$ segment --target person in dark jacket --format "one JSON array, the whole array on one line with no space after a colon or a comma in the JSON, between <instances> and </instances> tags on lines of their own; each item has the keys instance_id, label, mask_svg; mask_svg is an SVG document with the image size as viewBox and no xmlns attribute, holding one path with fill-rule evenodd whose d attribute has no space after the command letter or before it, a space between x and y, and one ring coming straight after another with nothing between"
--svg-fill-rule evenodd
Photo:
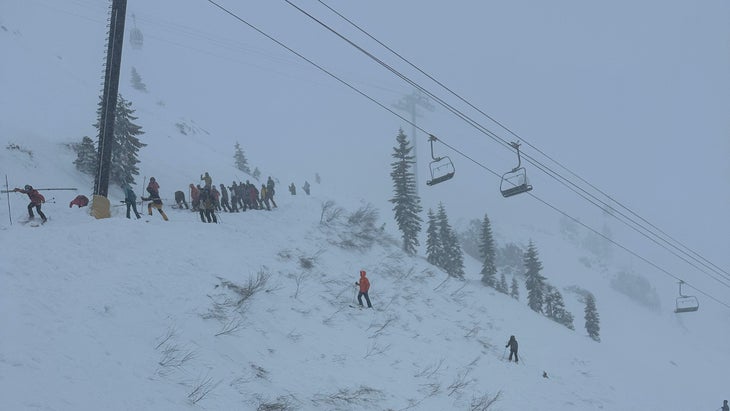
<instances>
[{"instance_id":1,"label":"person in dark jacket","mask_svg":"<svg viewBox=\"0 0 730 411\"><path fill-rule=\"evenodd\" d=\"M296 195L296 187L294 183L293 182L288 186L291 195Z\"/></svg>"},{"instance_id":2,"label":"person in dark jacket","mask_svg":"<svg viewBox=\"0 0 730 411\"><path fill-rule=\"evenodd\" d=\"M83 195L78 195L70 202L69 207L70 208L71 208L75 205L79 207L79 208L87 206L89 201L88 197L87 197Z\"/></svg>"},{"instance_id":3,"label":"person in dark jacket","mask_svg":"<svg viewBox=\"0 0 730 411\"><path fill-rule=\"evenodd\" d=\"M19 192L28 195L30 202L27 207L29 215L29 219L34 219L33 207L35 208L38 214L41 218L43 223L47 222L47 218L41 210L42 203L45 203L45 199L43 195L38 192L40 191L33 189L32 185L25 185L24 189L14 188L13 192Z\"/></svg>"},{"instance_id":4,"label":"person in dark jacket","mask_svg":"<svg viewBox=\"0 0 730 411\"><path fill-rule=\"evenodd\" d=\"M360 280L354 284L359 286L359 291L357 299L360 306L363 307L362 298L364 296L367 303L368 308L373 308L371 302L369 298L368 292L370 287L370 283L368 278L366 277L366 273L363 269L360 272Z\"/></svg>"},{"instance_id":5,"label":"person in dark jacket","mask_svg":"<svg viewBox=\"0 0 730 411\"><path fill-rule=\"evenodd\" d=\"M509 340L506 346L504 347L508 347L510 348L510 352L509 356L508 361L511 361L514 354L515 362L518 363L518 343L514 335L512 335Z\"/></svg>"},{"instance_id":6,"label":"person in dark jacket","mask_svg":"<svg viewBox=\"0 0 730 411\"><path fill-rule=\"evenodd\" d=\"M304 188L303 189L307 195L310 195L310 184L305 179L305 182L302 188Z\"/></svg>"},{"instance_id":7,"label":"person in dark jacket","mask_svg":"<svg viewBox=\"0 0 730 411\"><path fill-rule=\"evenodd\" d=\"M146 189L149 194L149 197L140 197L144 201L151 201L148 205L148 215L153 215L152 208L156 208L159 212L165 221L168 221L168 218L165 213L162 209L163 204L159 194L159 185L156 181L154 177L151 177L148 185Z\"/></svg>"},{"instance_id":8,"label":"person in dark jacket","mask_svg":"<svg viewBox=\"0 0 730 411\"><path fill-rule=\"evenodd\" d=\"M214 200L214 205L215 211L219 211L221 210L220 199L220 193L215 185L213 185L210 189L212 195Z\"/></svg>"},{"instance_id":9,"label":"person in dark jacket","mask_svg":"<svg viewBox=\"0 0 730 411\"><path fill-rule=\"evenodd\" d=\"M723 405L721 409L723 411L730 411L730 406L728 404L728 400L724 400Z\"/></svg>"},{"instance_id":10,"label":"person in dark jacket","mask_svg":"<svg viewBox=\"0 0 730 411\"><path fill-rule=\"evenodd\" d=\"M215 201L212 193L210 189L206 187L200 188L200 201L199 210L201 221L204 223L210 223L212 222L217 223L217 218L215 214Z\"/></svg>"},{"instance_id":11,"label":"person in dark jacket","mask_svg":"<svg viewBox=\"0 0 730 411\"><path fill-rule=\"evenodd\" d=\"M220 205L223 211L227 212L231 212L232 211L229 203L229 198L228 191L224 184L220 183L220 190L221 196Z\"/></svg>"},{"instance_id":12,"label":"person in dark jacket","mask_svg":"<svg viewBox=\"0 0 730 411\"><path fill-rule=\"evenodd\" d=\"M278 208L276 203L274 200L275 188L275 184L270 175L267 180L266 187L266 196L273 206L274 208Z\"/></svg>"},{"instance_id":13,"label":"person in dark jacket","mask_svg":"<svg viewBox=\"0 0 730 411\"><path fill-rule=\"evenodd\" d=\"M189 209L188 203L186 202L184 192L179 190L174 192L174 197L178 208L181 209L184 207L185 209Z\"/></svg>"},{"instance_id":14,"label":"person in dark jacket","mask_svg":"<svg viewBox=\"0 0 730 411\"><path fill-rule=\"evenodd\" d=\"M129 184L125 184L123 188L125 194L125 198L124 202L126 206L126 218L130 219L130 210L133 210L137 219L142 218L136 207L136 195Z\"/></svg>"}]
</instances>

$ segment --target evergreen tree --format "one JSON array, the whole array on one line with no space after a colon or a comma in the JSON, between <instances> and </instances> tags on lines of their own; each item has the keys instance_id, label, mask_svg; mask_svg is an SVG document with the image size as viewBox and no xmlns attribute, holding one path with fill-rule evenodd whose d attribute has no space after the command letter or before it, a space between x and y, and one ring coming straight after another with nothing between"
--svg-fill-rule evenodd
<instances>
[{"instance_id":1,"label":"evergreen tree","mask_svg":"<svg viewBox=\"0 0 730 411\"><path fill-rule=\"evenodd\" d=\"M496 290L500 292L506 294L508 294L509 290L505 274L503 273L502 272L499 283L497 285Z\"/></svg>"},{"instance_id":2,"label":"evergreen tree","mask_svg":"<svg viewBox=\"0 0 730 411\"><path fill-rule=\"evenodd\" d=\"M417 194L415 175L413 169L415 165L414 157L411 153L413 148L401 128L396 138L397 144L391 156L396 160L391 164L392 170L390 174L393 181L394 196L389 201L394 204L393 209L398 227L402 234L403 244L403 250L410 255L415 255L419 244L418 236L421 230L422 218L418 215L422 210L420 203L420 198Z\"/></svg>"},{"instance_id":3,"label":"evergreen tree","mask_svg":"<svg viewBox=\"0 0 730 411\"><path fill-rule=\"evenodd\" d=\"M483 260L483 264L481 272L482 276L482 282L486 285L492 287L496 287L496 275L497 271L495 258L496 254L495 246L491 228L491 223L486 213L482 223L479 241L479 251Z\"/></svg>"},{"instance_id":4,"label":"evergreen tree","mask_svg":"<svg viewBox=\"0 0 730 411\"><path fill-rule=\"evenodd\" d=\"M600 321L595 302L595 298L592 294L588 294L585 300L585 308L584 312L585 314L585 327L588 333L589 337L596 341L600 342Z\"/></svg>"},{"instance_id":5,"label":"evergreen tree","mask_svg":"<svg viewBox=\"0 0 730 411\"><path fill-rule=\"evenodd\" d=\"M73 163L80 172L93 176L95 175L97 169L98 153L96 146L92 139L85 135L80 143L73 146L77 154L77 158Z\"/></svg>"},{"instance_id":6,"label":"evergreen tree","mask_svg":"<svg viewBox=\"0 0 730 411\"><path fill-rule=\"evenodd\" d=\"M519 285L517 279L513 276L512 278L510 292L510 296L515 299L519 301Z\"/></svg>"},{"instance_id":7,"label":"evergreen tree","mask_svg":"<svg viewBox=\"0 0 730 411\"><path fill-rule=\"evenodd\" d=\"M545 278L539 273L542 269L542 265L538 258L538 253L536 248L531 240L524 256L524 263L526 270L526 286L528 293L528 306L533 310L541 313L543 312L542 308L544 301Z\"/></svg>"},{"instance_id":8,"label":"evergreen tree","mask_svg":"<svg viewBox=\"0 0 730 411\"><path fill-rule=\"evenodd\" d=\"M131 83L133 88L140 91L147 92L147 90L146 86L142 81L141 77L137 71L135 67L132 67L131 71Z\"/></svg>"},{"instance_id":9,"label":"evergreen tree","mask_svg":"<svg viewBox=\"0 0 730 411\"><path fill-rule=\"evenodd\" d=\"M248 174L251 174L251 171L248 165L248 161L245 155L243 150L241 148L239 143L237 142L234 147L235 147L234 157L235 163L236 168Z\"/></svg>"},{"instance_id":10,"label":"evergreen tree","mask_svg":"<svg viewBox=\"0 0 730 411\"><path fill-rule=\"evenodd\" d=\"M427 260L430 264L441 267L442 256L443 252L441 244L436 216L430 208L427 214L427 231L426 250Z\"/></svg>"},{"instance_id":11,"label":"evergreen tree","mask_svg":"<svg viewBox=\"0 0 730 411\"><path fill-rule=\"evenodd\" d=\"M572 330L574 329L573 320L573 315L567 311L562 294L554 286L546 285L544 299L545 297L545 315L556 322L563 325Z\"/></svg>"},{"instance_id":12,"label":"evergreen tree","mask_svg":"<svg viewBox=\"0 0 730 411\"><path fill-rule=\"evenodd\" d=\"M142 127L132 122L138 119L134 114L135 111L132 107L132 103L126 100L119 94L115 112L114 135L112 149L111 167L110 172L109 181L120 186L127 184L135 184L134 176L139 174L139 169L136 165L140 162L138 156L139 149L147 145L142 143L137 136L144 134ZM100 121L98 120L94 127L100 130ZM102 101L100 102L98 111L100 119Z\"/></svg>"},{"instance_id":13,"label":"evergreen tree","mask_svg":"<svg viewBox=\"0 0 730 411\"><path fill-rule=\"evenodd\" d=\"M451 276L461 279L464 279L464 272L463 253L460 247L455 233L449 223L445 208L440 202L436 217L439 233L439 238L443 252L443 256L441 262L441 268Z\"/></svg>"}]
</instances>

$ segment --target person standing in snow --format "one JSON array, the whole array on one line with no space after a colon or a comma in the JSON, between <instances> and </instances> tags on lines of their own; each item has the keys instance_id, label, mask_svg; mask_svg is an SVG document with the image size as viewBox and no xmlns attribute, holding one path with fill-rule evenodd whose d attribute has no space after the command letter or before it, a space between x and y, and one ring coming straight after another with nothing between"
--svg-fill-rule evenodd
<instances>
[{"instance_id":1,"label":"person standing in snow","mask_svg":"<svg viewBox=\"0 0 730 411\"><path fill-rule=\"evenodd\" d=\"M728 400L724 400L723 405L721 408L722 411L730 411L730 406L728 404Z\"/></svg>"},{"instance_id":2,"label":"person standing in snow","mask_svg":"<svg viewBox=\"0 0 730 411\"><path fill-rule=\"evenodd\" d=\"M43 223L47 222L47 218L41 210L42 203L45 203L45 199L43 195L38 192L40 191L33 189L32 185L25 185L24 189L14 188L13 192L19 192L28 195L30 202L27 207L29 215L29 219L34 219L33 207L35 208L38 214L41 218Z\"/></svg>"},{"instance_id":3,"label":"person standing in snow","mask_svg":"<svg viewBox=\"0 0 730 411\"><path fill-rule=\"evenodd\" d=\"M221 196L220 205L223 211L227 212L231 212L232 211L229 203L229 198L228 191L224 184L220 183L220 189Z\"/></svg>"},{"instance_id":4,"label":"person standing in snow","mask_svg":"<svg viewBox=\"0 0 730 411\"><path fill-rule=\"evenodd\" d=\"M205 182L204 187L210 189L212 186L212 179L207 171L206 173L205 171L204 175L201 175L201 180Z\"/></svg>"},{"instance_id":5,"label":"person standing in snow","mask_svg":"<svg viewBox=\"0 0 730 411\"><path fill-rule=\"evenodd\" d=\"M274 208L278 208L275 201L274 200L275 188L275 184L270 175L267 180L266 187L266 194L269 201L270 201Z\"/></svg>"},{"instance_id":6,"label":"person standing in snow","mask_svg":"<svg viewBox=\"0 0 730 411\"><path fill-rule=\"evenodd\" d=\"M518 363L518 343L514 335L512 335L509 340L505 348L508 347L510 348L510 352L508 360L510 363L514 354L515 362Z\"/></svg>"},{"instance_id":7,"label":"person standing in snow","mask_svg":"<svg viewBox=\"0 0 730 411\"><path fill-rule=\"evenodd\" d=\"M210 189L204 186L200 191L200 199L199 212L200 218L203 223L206 223L206 218L208 223L217 223L217 218L215 214L215 201L212 193Z\"/></svg>"},{"instance_id":8,"label":"person standing in snow","mask_svg":"<svg viewBox=\"0 0 730 411\"><path fill-rule=\"evenodd\" d=\"M130 220L130 210L133 210L137 219L142 218L136 207L136 195L129 184L125 184L123 188L125 194L125 198L124 202L126 206L126 218Z\"/></svg>"},{"instance_id":9,"label":"person standing in snow","mask_svg":"<svg viewBox=\"0 0 730 411\"><path fill-rule=\"evenodd\" d=\"M189 183L192 212L198 211L198 210L200 203L200 197L199 184L197 188L193 183Z\"/></svg>"},{"instance_id":10,"label":"person standing in snow","mask_svg":"<svg viewBox=\"0 0 730 411\"><path fill-rule=\"evenodd\" d=\"M357 299L360 306L363 307L362 297L364 296L367 303L368 308L372 308L372 306L368 293L370 286L369 280L366 276L366 272L362 269L360 272L360 280L354 284L359 286L359 291Z\"/></svg>"}]
</instances>

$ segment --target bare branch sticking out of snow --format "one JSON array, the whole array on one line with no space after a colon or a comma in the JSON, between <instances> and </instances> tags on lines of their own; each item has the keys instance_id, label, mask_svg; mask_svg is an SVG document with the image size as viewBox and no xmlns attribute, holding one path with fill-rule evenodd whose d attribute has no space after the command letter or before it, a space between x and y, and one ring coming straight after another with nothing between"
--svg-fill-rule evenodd
<instances>
[{"instance_id":1,"label":"bare branch sticking out of snow","mask_svg":"<svg viewBox=\"0 0 730 411\"><path fill-rule=\"evenodd\" d=\"M214 383L211 377L206 377L198 380L194 385L192 391L188 394L188 398L192 404L196 404L202 400L210 394L220 383L221 381Z\"/></svg>"}]
</instances>

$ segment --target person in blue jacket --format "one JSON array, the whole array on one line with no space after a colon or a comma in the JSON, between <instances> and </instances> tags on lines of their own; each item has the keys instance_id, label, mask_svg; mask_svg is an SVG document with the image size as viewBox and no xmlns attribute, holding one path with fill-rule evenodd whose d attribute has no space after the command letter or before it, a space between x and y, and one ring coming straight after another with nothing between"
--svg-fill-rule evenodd
<instances>
[{"instance_id":1,"label":"person in blue jacket","mask_svg":"<svg viewBox=\"0 0 730 411\"><path fill-rule=\"evenodd\" d=\"M126 204L126 218L130 219L130 210L133 210L135 214L137 219L140 219L141 217L136 207L136 195L129 184L125 184L123 188L124 189L125 197L124 203Z\"/></svg>"}]
</instances>

